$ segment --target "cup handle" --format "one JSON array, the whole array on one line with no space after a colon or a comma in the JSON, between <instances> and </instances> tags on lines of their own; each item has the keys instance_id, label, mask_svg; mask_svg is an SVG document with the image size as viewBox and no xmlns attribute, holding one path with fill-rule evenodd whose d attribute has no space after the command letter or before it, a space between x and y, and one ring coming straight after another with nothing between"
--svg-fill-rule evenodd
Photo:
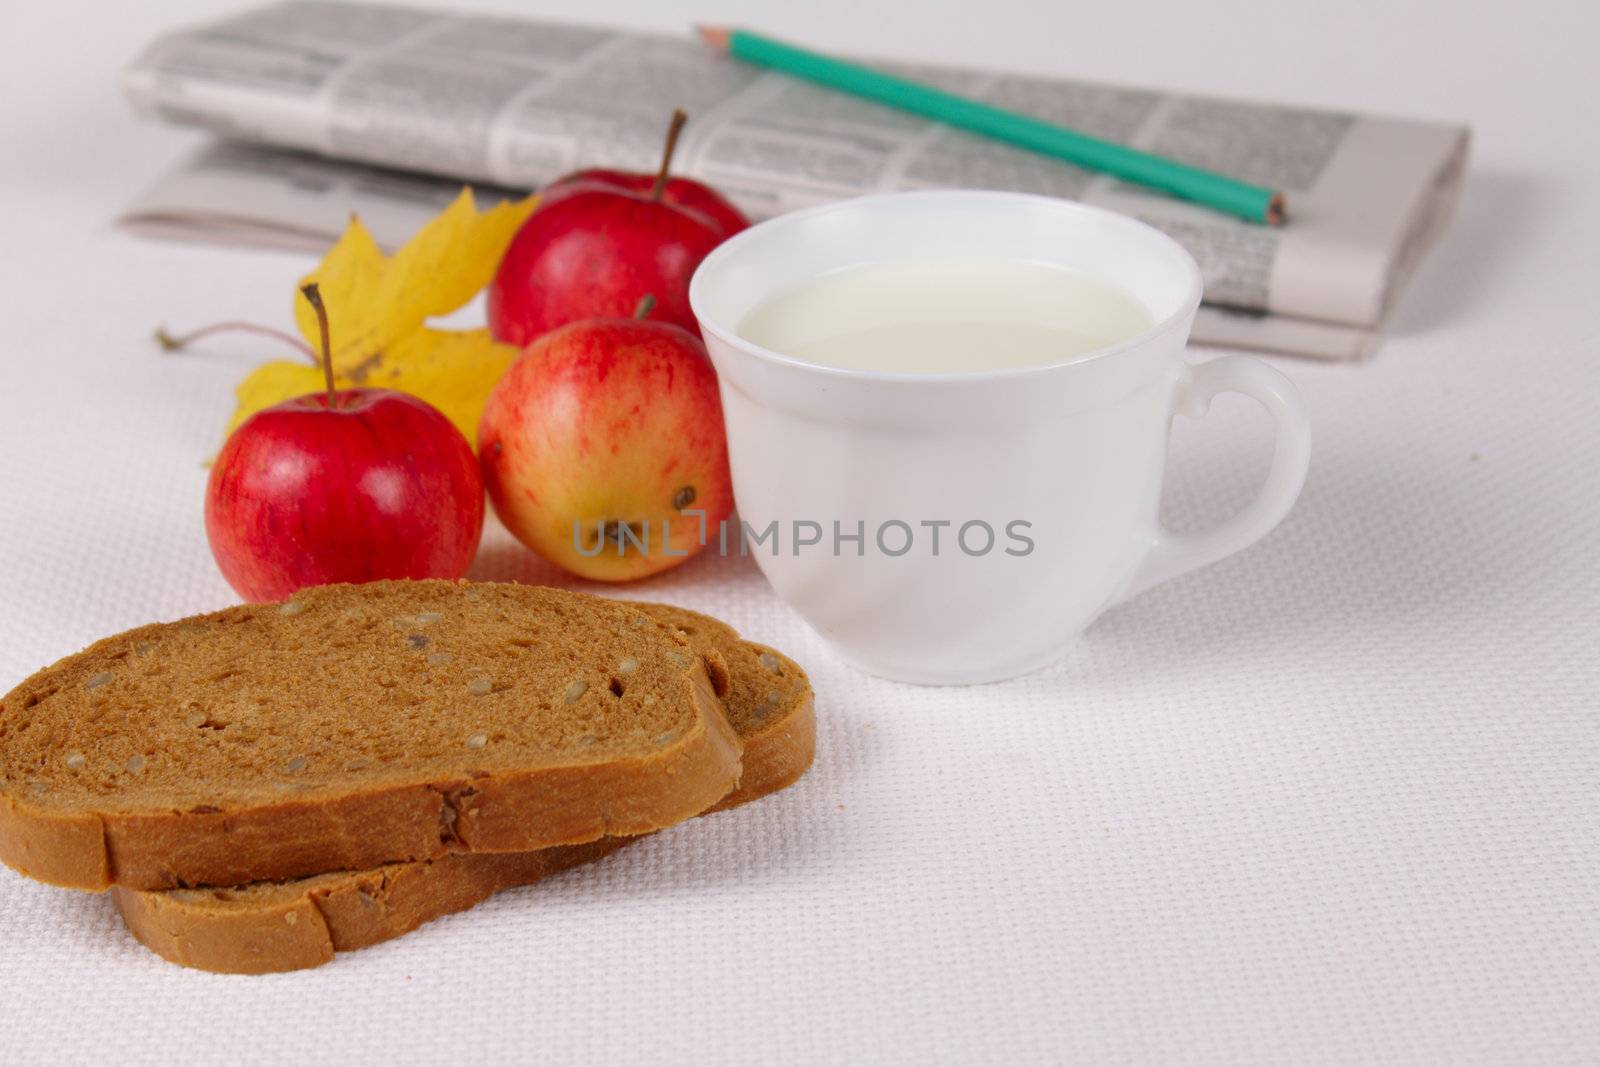
<instances>
[{"instance_id":1,"label":"cup handle","mask_svg":"<svg viewBox=\"0 0 1600 1067\"><path fill-rule=\"evenodd\" d=\"M1273 460L1265 482L1255 499L1242 511L1210 531L1195 535L1178 534L1158 527L1144 561L1118 599L1118 603L1177 576L1215 562L1249 546L1273 529L1287 514L1302 489L1310 458L1310 423L1298 393L1287 377L1261 360L1230 355L1187 367L1179 384L1175 413L1198 418L1208 411L1212 398L1222 392L1237 392L1258 400L1275 419L1276 437Z\"/></svg>"}]
</instances>

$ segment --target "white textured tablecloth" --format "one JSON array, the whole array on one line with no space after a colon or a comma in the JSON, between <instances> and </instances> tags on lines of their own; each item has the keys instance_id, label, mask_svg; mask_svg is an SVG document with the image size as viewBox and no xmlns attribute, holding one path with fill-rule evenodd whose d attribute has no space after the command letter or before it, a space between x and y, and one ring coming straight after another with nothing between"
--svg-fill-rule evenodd
<instances>
[{"instance_id":1,"label":"white textured tablecloth","mask_svg":"<svg viewBox=\"0 0 1600 1067\"><path fill-rule=\"evenodd\" d=\"M805 781L777 798L681 826L613 857L310 973L242 980L183 971L153 957L127 937L106 898L54 891L0 870L0 1062L593 1062L1592 1063L1600 1060L1600 403L1600 209L1589 48L1596 26L1585 4L1272 4L965 5L949 1L901 8L635 4L590 14L667 28L722 15L825 45L1466 119L1479 134L1462 213L1403 303L1382 353L1363 367L1281 363L1304 390L1317 428L1314 465L1297 511L1258 548L1119 607L1058 665L1007 685L931 691L869 679L839 664L744 562L701 560L633 592L714 612L805 663L817 685L821 754ZM144 244L109 230L113 213L192 139L131 121L115 95L115 66L161 23L221 6L6 3L0 33L0 689L103 634L232 602L203 541L201 461L216 447L234 383L266 348L235 339L181 357L155 354L147 331L233 316L284 322L300 258ZM1240 400L1178 430L1167 506L1174 522L1200 523L1243 501L1265 468L1266 419ZM495 529L475 575L536 580L547 573ZM586 14L574 1L540 6L548 14Z\"/></svg>"}]
</instances>

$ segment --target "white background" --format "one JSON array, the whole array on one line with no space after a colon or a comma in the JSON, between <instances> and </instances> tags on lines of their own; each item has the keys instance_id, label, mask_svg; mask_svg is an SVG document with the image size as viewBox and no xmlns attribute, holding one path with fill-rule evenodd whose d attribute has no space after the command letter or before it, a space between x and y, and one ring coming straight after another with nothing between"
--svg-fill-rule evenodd
<instances>
[{"instance_id":1,"label":"white background","mask_svg":"<svg viewBox=\"0 0 1600 1067\"><path fill-rule=\"evenodd\" d=\"M746 564L700 560L636 593L707 608L791 652L813 672L822 726L820 760L806 780L780 798L680 827L600 863L310 973L254 979L210 977L169 966L130 941L104 898L53 891L0 870L0 1062L232 1062L541 1060L759 1062L1593 1063L1600 1059L1600 454L1600 178L1590 6L1584 3L1075 2L512 4L507 8L678 31L694 20L739 22L822 46L1472 122L1476 152L1460 215L1400 306L1387 344L1364 366L1279 362L1304 390L1316 427L1315 461L1300 506L1256 549L1116 609L1056 666L1011 684L961 690L914 689L861 677L833 660ZM235 381L272 350L243 338L180 357L156 354L148 331L236 316L285 324L300 257L159 245L118 235L108 220L194 138L131 120L116 91L120 64L164 25L228 8L211 2L91 4L3 0L0 45L0 690L103 633L231 603L202 537L203 460L216 448ZM1244 499L1265 467L1266 420L1241 401L1177 430L1167 509L1175 522L1200 523ZM484 577L549 577L496 530L475 573Z\"/></svg>"}]
</instances>

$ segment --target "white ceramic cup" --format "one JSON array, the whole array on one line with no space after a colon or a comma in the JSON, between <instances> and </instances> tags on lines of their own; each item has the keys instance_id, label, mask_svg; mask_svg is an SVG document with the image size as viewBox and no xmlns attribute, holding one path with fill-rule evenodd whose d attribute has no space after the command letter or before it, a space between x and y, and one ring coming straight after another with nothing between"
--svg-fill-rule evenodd
<instances>
[{"instance_id":1,"label":"white ceramic cup","mask_svg":"<svg viewBox=\"0 0 1600 1067\"><path fill-rule=\"evenodd\" d=\"M1039 667L1059 656L1105 608L1161 582L1241 550L1274 528L1300 492L1309 459L1309 424L1297 394L1285 376L1259 360L1231 356L1191 365L1182 355L1202 290L1198 266L1182 247L1156 229L1107 211L1047 197L996 192L930 191L864 197L778 217L736 235L708 255L692 278L689 297L719 375L737 507L748 532L759 535L776 523L776 537L744 543L777 592L847 660L873 675L926 684L963 684L1005 679ZM1128 341L1054 363L975 373L920 374L840 369L801 361L742 339L737 328L751 310L797 284L832 271L868 264L937 258L1029 261L1069 268L1120 287L1143 303L1156 324ZM1220 527L1195 537L1162 530L1156 517L1172 416L1204 414L1213 395L1231 390L1258 399L1277 421L1276 449L1266 483L1253 503ZM985 553L983 526L996 536Z\"/></svg>"}]
</instances>

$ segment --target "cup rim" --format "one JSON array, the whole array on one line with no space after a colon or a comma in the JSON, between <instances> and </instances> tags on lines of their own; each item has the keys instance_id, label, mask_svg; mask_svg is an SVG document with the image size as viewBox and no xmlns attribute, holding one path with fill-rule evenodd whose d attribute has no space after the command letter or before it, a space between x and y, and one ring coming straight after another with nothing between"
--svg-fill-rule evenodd
<instances>
[{"instance_id":1,"label":"cup rim","mask_svg":"<svg viewBox=\"0 0 1600 1067\"><path fill-rule=\"evenodd\" d=\"M1102 362L1141 347L1175 329L1196 312L1202 297L1203 281L1199 266L1184 246L1160 230L1136 218L1104 208L1062 198L1033 193L981 190L917 190L869 194L848 198L774 216L753 225L722 242L702 260L689 281L689 302L699 327L733 349L768 363L840 379L906 383L949 384L1022 379L1080 365ZM1015 367L949 372L885 371L838 367L807 361L762 346L699 313L708 274L753 242L770 236L771 230L834 212L859 208L877 201L909 199L932 200L991 200L1043 204L1054 210L1101 216L1127 228L1144 231L1169 248L1180 259L1189 277L1188 292L1174 311L1137 334L1110 345L1049 362Z\"/></svg>"}]
</instances>

